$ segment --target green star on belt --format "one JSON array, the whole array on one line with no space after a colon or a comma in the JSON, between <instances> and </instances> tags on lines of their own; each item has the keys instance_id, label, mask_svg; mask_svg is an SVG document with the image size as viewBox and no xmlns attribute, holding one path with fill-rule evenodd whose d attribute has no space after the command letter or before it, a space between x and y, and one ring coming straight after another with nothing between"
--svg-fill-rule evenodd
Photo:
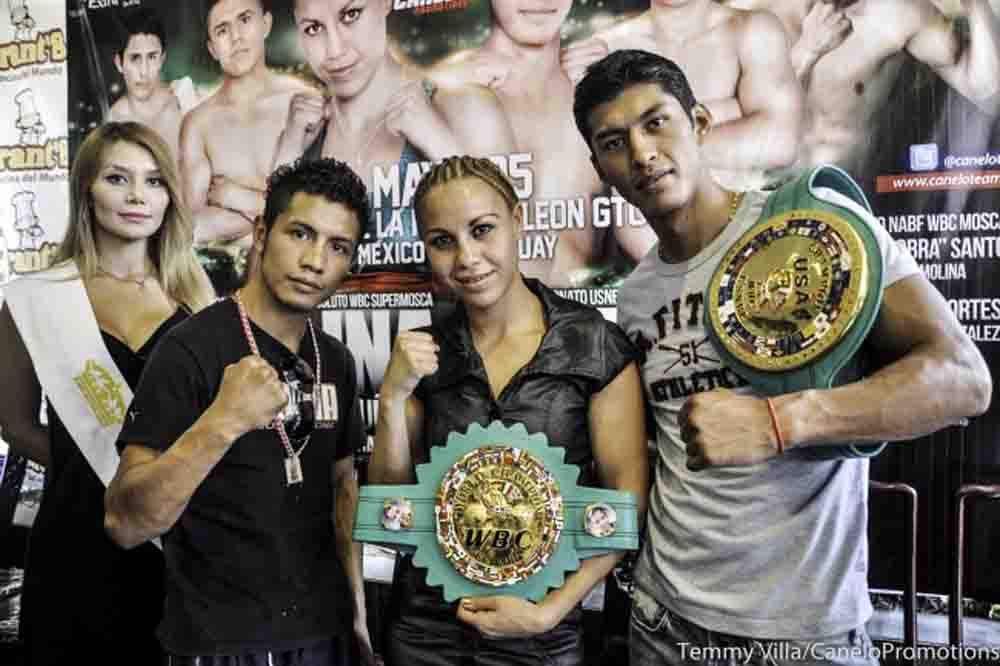
<instances>
[{"instance_id":1,"label":"green star on belt","mask_svg":"<svg viewBox=\"0 0 1000 666\"><path fill-rule=\"evenodd\" d=\"M427 568L427 584L443 586L444 599L451 601L461 597L506 594L539 601L550 588L562 586L566 573L578 569L581 560L616 550L631 550L639 547L636 503L632 493L578 486L579 468L564 462L565 449L549 445L544 434L529 434L522 424L508 427L496 420L486 428L473 423L465 433L451 432L445 446L431 447L431 462L416 467L417 485L369 485L361 488L354 530L354 540L390 546L403 551L415 551L413 564Z\"/></svg>"}]
</instances>

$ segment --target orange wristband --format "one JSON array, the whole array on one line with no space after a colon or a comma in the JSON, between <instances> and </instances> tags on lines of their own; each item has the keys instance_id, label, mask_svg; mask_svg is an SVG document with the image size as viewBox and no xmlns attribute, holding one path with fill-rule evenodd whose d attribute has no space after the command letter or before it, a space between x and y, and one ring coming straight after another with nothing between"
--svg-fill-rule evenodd
<instances>
[{"instance_id":1,"label":"orange wristband","mask_svg":"<svg viewBox=\"0 0 1000 666\"><path fill-rule=\"evenodd\" d=\"M771 398L766 398L766 400L776 438L777 451L779 455L783 454L785 449L785 443L779 427L779 424L775 408Z\"/></svg>"}]
</instances>

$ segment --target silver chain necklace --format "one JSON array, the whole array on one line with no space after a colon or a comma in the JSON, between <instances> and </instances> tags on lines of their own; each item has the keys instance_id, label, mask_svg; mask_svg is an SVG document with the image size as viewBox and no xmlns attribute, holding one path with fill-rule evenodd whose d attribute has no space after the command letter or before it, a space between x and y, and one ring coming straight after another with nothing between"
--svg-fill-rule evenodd
<instances>
[{"instance_id":1,"label":"silver chain necklace","mask_svg":"<svg viewBox=\"0 0 1000 666\"><path fill-rule=\"evenodd\" d=\"M279 413L269 427L276 430L287 455L284 460L287 486L302 483L304 478L301 463L300 456L310 442L311 434L306 436L305 441L298 450L294 449L286 431L284 422ZM314 406L319 404L318 393L321 380L321 361L317 337L311 319L307 317L306 321L314 349L316 375L312 395L308 395L305 399L311 399ZM238 308L242 326L246 340L253 354L257 356L261 356L243 303L237 291L232 297Z\"/></svg>"}]
</instances>

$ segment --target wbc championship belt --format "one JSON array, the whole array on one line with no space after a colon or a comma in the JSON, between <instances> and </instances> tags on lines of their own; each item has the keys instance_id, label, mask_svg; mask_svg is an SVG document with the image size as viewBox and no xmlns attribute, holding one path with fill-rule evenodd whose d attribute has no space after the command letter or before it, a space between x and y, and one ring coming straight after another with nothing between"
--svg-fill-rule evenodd
<instances>
[{"instance_id":1,"label":"wbc championship belt","mask_svg":"<svg viewBox=\"0 0 1000 666\"><path fill-rule=\"evenodd\" d=\"M413 564L427 569L427 584L442 586L445 600L501 594L539 601L551 588L561 586L567 572L579 569L580 560L618 550L634 550L639 546L636 502L633 493L577 486L578 467L563 462L565 449L549 445L544 434L529 434L522 424L507 427L497 420L485 428L473 423L465 433L451 432L445 445L431 447L430 462L416 466L417 483L408 485L367 485L360 489L353 539L414 553Z\"/></svg>"},{"instance_id":2,"label":"wbc championship belt","mask_svg":"<svg viewBox=\"0 0 1000 666\"><path fill-rule=\"evenodd\" d=\"M714 347L727 365L766 397L812 388L829 388L855 379L860 375L858 351L876 320L881 302L883 281L882 257L874 234L863 215L872 211L860 187L838 167L822 166L781 187L769 197L758 221L730 248L714 272L705 295L705 325ZM803 448L802 455L821 459L874 456L884 448L885 443L873 445L840 445ZM828 196L832 190L850 201Z\"/></svg>"}]
</instances>

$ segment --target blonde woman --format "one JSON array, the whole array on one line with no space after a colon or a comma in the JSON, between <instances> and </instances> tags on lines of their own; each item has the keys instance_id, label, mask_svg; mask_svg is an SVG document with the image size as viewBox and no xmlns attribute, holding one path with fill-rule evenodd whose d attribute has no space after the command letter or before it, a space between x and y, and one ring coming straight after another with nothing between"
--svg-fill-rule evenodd
<instances>
[{"instance_id":1,"label":"blonde woman","mask_svg":"<svg viewBox=\"0 0 1000 666\"><path fill-rule=\"evenodd\" d=\"M103 530L103 491L118 459L114 444L135 385L151 348L168 329L211 302L214 296L208 279L192 253L192 228L169 149L154 131L135 122L111 122L93 131L81 145L70 173L71 215L69 227L51 268L13 282L5 288L6 301L0 313L0 382L7 396L0 408L0 426L13 451L46 465L46 483L41 506L31 535L22 604L21 627L29 664L69 663L95 657L106 663L159 663L160 651L154 635L163 600L163 558L157 546L150 543L129 552L114 545ZM46 396L47 427L38 421L42 391Z\"/></svg>"},{"instance_id":2,"label":"blonde woman","mask_svg":"<svg viewBox=\"0 0 1000 666\"><path fill-rule=\"evenodd\" d=\"M401 333L397 338L381 390L378 422L369 480L373 483L413 483L415 464L427 461L430 446L444 443L448 433L498 419L509 425L521 422L531 433L544 433L551 445L566 448L565 461L581 467L581 483L634 492L643 512L648 477L643 400L634 349L620 329L593 309L562 298L537 280L524 278L519 271L517 250L522 226L513 185L491 161L451 156L425 174L414 195L414 208L434 280L459 301L454 312L428 329ZM440 588L427 587L423 572L405 557L396 575L400 601L389 624L388 664L409 666L475 663L511 666L566 666L583 664L580 602L622 556L620 552L590 559L537 604L509 596L482 597L451 604L444 602Z\"/></svg>"}]
</instances>

